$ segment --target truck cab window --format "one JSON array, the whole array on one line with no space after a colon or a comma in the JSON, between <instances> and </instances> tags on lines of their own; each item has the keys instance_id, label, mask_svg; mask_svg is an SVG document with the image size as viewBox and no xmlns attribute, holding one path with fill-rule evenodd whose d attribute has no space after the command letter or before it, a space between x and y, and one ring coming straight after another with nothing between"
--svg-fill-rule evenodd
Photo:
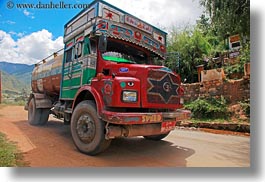
<instances>
[{"instance_id":1,"label":"truck cab window","mask_svg":"<svg viewBox=\"0 0 265 182\"><path fill-rule=\"evenodd\" d=\"M66 54L66 57L65 62L68 63L66 62L71 62L72 60L72 52L73 48L71 48L67 50L65 54Z\"/></svg>"},{"instance_id":2,"label":"truck cab window","mask_svg":"<svg viewBox=\"0 0 265 182\"><path fill-rule=\"evenodd\" d=\"M107 51L103 53L102 54L103 59L106 60L119 63L139 64L147 64L148 62L148 56L145 52L141 50L136 48L136 47L129 44L123 44L117 41L109 40L108 43L107 47Z\"/></svg>"},{"instance_id":3,"label":"truck cab window","mask_svg":"<svg viewBox=\"0 0 265 182\"><path fill-rule=\"evenodd\" d=\"M96 52L96 47L97 49L96 42L96 41L92 39L90 39L90 44L91 54L95 54Z\"/></svg>"},{"instance_id":4,"label":"truck cab window","mask_svg":"<svg viewBox=\"0 0 265 182\"><path fill-rule=\"evenodd\" d=\"M96 41L91 39L89 39L88 35L86 38L85 36L84 43L84 55L93 54L97 53L96 52Z\"/></svg>"},{"instance_id":5,"label":"truck cab window","mask_svg":"<svg viewBox=\"0 0 265 182\"><path fill-rule=\"evenodd\" d=\"M82 42L78 42L77 44L76 42L75 49L75 58L77 59L81 57L82 55L82 47L83 43Z\"/></svg>"}]
</instances>

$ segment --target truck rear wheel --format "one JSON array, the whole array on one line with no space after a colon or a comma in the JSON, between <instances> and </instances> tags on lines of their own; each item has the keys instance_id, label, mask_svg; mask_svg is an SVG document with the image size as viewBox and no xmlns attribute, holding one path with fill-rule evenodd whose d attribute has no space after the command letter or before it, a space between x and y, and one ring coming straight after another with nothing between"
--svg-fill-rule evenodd
<instances>
[{"instance_id":1,"label":"truck rear wheel","mask_svg":"<svg viewBox=\"0 0 265 182\"><path fill-rule=\"evenodd\" d=\"M78 104L76 108L74 110L71 120L71 130L72 136L74 143L80 152L88 154L91 155L95 155L103 151L110 145L111 141L112 140L106 140L104 131L105 129L105 125L103 121L98 118L95 103L91 101L82 101L82 102Z\"/></svg>"},{"instance_id":2,"label":"truck rear wheel","mask_svg":"<svg viewBox=\"0 0 265 182\"><path fill-rule=\"evenodd\" d=\"M167 133L158 135L144 136L145 139L151 140L158 141L164 138L169 135L170 132Z\"/></svg>"},{"instance_id":3,"label":"truck rear wheel","mask_svg":"<svg viewBox=\"0 0 265 182\"><path fill-rule=\"evenodd\" d=\"M47 123L49 115L50 109L42 108L36 108L36 105L35 100L36 99L32 98L29 103L28 110L28 121L30 125L45 125Z\"/></svg>"}]
</instances>

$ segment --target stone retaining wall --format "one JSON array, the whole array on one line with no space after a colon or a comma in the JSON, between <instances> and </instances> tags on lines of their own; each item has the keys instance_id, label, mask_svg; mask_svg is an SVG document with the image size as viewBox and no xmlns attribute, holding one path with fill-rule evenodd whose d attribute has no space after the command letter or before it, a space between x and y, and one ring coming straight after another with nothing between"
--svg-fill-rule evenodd
<instances>
[{"instance_id":1,"label":"stone retaining wall","mask_svg":"<svg viewBox=\"0 0 265 182\"><path fill-rule=\"evenodd\" d=\"M215 80L189 84L183 84L184 91L185 89L184 96L185 102L189 102L195 100L199 97L202 98L217 97L224 96L228 101L232 103L236 103L239 101L243 101L250 98L250 79L245 79L243 78L239 80Z\"/></svg>"}]
</instances>

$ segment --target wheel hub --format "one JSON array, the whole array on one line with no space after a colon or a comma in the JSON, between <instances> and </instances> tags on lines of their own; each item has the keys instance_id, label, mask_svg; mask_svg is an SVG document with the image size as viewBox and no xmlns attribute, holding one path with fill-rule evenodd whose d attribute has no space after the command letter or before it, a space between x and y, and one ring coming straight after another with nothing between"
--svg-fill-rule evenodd
<instances>
[{"instance_id":1,"label":"wheel hub","mask_svg":"<svg viewBox=\"0 0 265 182\"><path fill-rule=\"evenodd\" d=\"M94 121L89 115L85 114L83 116L82 114L78 120L76 129L77 131L78 136L82 142L87 143L91 143L95 136L95 130L96 132Z\"/></svg>"}]
</instances>

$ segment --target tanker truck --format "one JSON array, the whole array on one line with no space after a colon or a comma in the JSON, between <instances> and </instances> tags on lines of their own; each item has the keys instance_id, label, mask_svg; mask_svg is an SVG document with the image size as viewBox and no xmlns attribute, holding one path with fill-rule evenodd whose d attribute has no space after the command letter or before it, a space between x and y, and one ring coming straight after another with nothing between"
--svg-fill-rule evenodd
<instances>
[{"instance_id":1,"label":"tanker truck","mask_svg":"<svg viewBox=\"0 0 265 182\"><path fill-rule=\"evenodd\" d=\"M134 137L141 136L149 140L160 140L166 137L175 127L177 122L190 118L190 111L183 109L183 98L184 90L181 85L181 79L179 75L161 64L160 60L164 61L166 56L166 37L167 33L136 17L102 0L95 0L68 22L64 27L64 48L60 51L55 53L36 64L32 74L32 90L25 108L28 112L28 122L32 125L46 125L50 114L70 125L73 142L80 152L90 155L95 155L107 149L113 139L121 137Z\"/></svg>"}]
</instances>

